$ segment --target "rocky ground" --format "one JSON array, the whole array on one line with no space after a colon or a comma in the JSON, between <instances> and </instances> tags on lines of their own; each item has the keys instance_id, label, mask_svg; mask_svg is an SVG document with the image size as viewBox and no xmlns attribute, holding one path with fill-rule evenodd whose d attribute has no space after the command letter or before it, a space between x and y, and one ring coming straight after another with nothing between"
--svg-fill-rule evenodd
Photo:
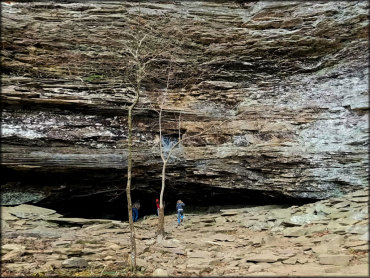
<instances>
[{"instance_id":1,"label":"rocky ground","mask_svg":"<svg viewBox=\"0 0 370 278\"><path fill-rule=\"evenodd\" d=\"M250 275L275 276L368 276L369 261L368 256L368 190L366 189L338 198L333 198L305 205L288 207L273 205L222 210L211 214L185 214L185 221L181 226L177 226L175 215L166 216L167 237L161 240L155 236L157 221L155 216L146 217L135 223L138 254L137 262L140 267L134 274L127 266L130 248L128 223L117 221L98 219L64 218L54 211L29 205L22 205L14 207L2 207L2 276L26 275L112 276L136 275L149 276L246 276Z\"/></svg>"}]
</instances>

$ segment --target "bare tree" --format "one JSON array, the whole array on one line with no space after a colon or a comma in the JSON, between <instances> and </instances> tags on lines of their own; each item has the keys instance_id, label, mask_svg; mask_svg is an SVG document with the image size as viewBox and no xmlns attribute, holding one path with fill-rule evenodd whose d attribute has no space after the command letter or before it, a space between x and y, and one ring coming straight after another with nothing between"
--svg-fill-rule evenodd
<instances>
[{"instance_id":1,"label":"bare tree","mask_svg":"<svg viewBox=\"0 0 370 278\"><path fill-rule=\"evenodd\" d=\"M145 74L145 69L146 63L142 63L142 62L139 56L140 52L141 46L146 37L144 36L137 41L136 50L128 47L126 48L128 52L132 57L136 65L136 76L134 90L135 95L132 104L128 108L128 116L127 120L128 128L128 141L127 174L127 181L126 190L128 209L130 231L131 253L131 263L134 269L136 266L136 251L135 230L133 222L132 211L131 187L132 175L132 117L132 113L134 108L139 101L141 92L141 83L143 78Z\"/></svg>"},{"instance_id":2,"label":"bare tree","mask_svg":"<svg viewBox=\"0 0 370 278\"><path fill-rule=\"evenodd\" d=\"M136 28L132 28L130 32L118 32L127 42L121 40L123 54L127 59L127 64L124 72L125 76L124 78L130 86L130 91L133 92L133 98L132 103L128 106L127 125L127 147L128 151L127 162L127 181L126 188L127 204L130 232L131 258L131 264L133 268L136 268L136 251L135 229L132 214L132 202L131 193L132 177L133 157L132 153L133 147L133 125L134 109L140 103L140 98L143 94L142 82L148 75L148 67L161 55L160 47L155 47L154 42L156 39L154 32L142 22L140 16L138 16Z\"/></svg>"},{"instance_id":3,"label":"bare tree","mask_svg":"<svg viewBox=\"0 0 370 278\"><path fill-rule=\"evenodd\" d=\"M133 33L124 33L124 36L130 38L129 43L121 42L124 46L123 50L124 55L128 58L128 67L126 68L133 70L129 73L126 70L128 83L130 84L134 94L132 104L128 107L127 126L128 135L127 180L126 191L129 220L131 251L131 263L134 268L136 267L136 252L135 229L132 216L132 204L131 191L133 158L132 154L133 142L132 138L133 124L133 114L134 108L138 105L140 98L143 94L142 83L144 79L150 79L154 74L149 72L149 67L153 68L152 66L156 67L156 63L161 60L165 60L167 51L166 46L168 44L168 40L163 39L158 32L150 27L145 25L145 21L138 17L138 22L139 24Z\"/></svg>"},{"instance_id":4,"label":"bare tree","mask_svg":"<svg viewBox=\"0 0 370 278\"><path fill-rule=\"evenodd\" d=\"M176 148L180 146L184 142L187 140L202 136L208 132L218 129L224 124L231 121L233 119L227 119L220 122L212 125L208 128L203 130L203 131L190 136L185 136L181 134L181 112L179 113L178 122L178 139L174 142L170 142L165 145L165 140L164 142L162 123L164 118L163 113L164 107L167 100L168 95L168 91L172 79L176 72L172 68L172 64L170 63L168 70L166 86L162 94L158 110L154 109L159 115L158 121L159 129L159 149L162 162L161 186L160 197L160 206L158 222L158 228L157 233L162 239L165 236L164 205L163 201L166 182L166 169L169 162ZM241 103L237 103L235 106L230 109L231 110L235 109ZM243 114L248 111L244 111L237 116L239 116Z\"/></svg>"},{"instance_id":5,"label":"bare tree","mask_svg":"<svg viewBox=\"0 0 370 278\"><path fill-rule=\"evenodd\" d=\"M151 91L150 85L155 88L162 87L166 80L166 75L169 61L169 57L173 55L175 60L182 60L179 82L176 86L181 86L185 83L193 83L200 78L197 55L191 54L196 46L191 38L182 35L183 29L176 17L164 14L160 15L153 15L141 14L139 5L133 4L137 11L127 15L122 22L116 22L107 28L94 31L99 35L93 46L93 51L101 50L95 59L84 56L69 59L70 64L67 63L68 73L79 76L80 81L89 83L95 80L106 82L111 88L111 95L125 91L123 98L127 104L122 108L127 111L127 182L126 186L127 204L130 232L131 254L131 265L136 268L136 252L135 229L132 217L132 198L131 193L133 178L132 170L134 165L133 148L133 135L135 111L142 109L148 109L141 100L146 91ZM164 157L164 172L168 159ZM163 211L163 194L162 192L161 205ZM187 57L185 63L183 57ZM167 158L171 156L172 151ZM95 36L94 32L91 36Z\"/></svg>"},{"instance_id":6,"label":"bare tree","mask_svg":"<svg viewBox=\"0 0 370 278\"><path fill-rule=\"evenodd\" d=\"M162 94L162 98L161 103L159 109L159 116L158 120L159 126L159 142L160 154L162 162L161 188L160 195L160 207L159 214L158 231L158 235L163 238L165 234L164 229L164 204L163 200L165 187L166 169L167 165L173 151L178 144L174 144L172 148L171 145L167 154L166 154L163 140L162 131L162 122L163 110L165 102L167 98L168 90L170 82L170 77L172 73L170 65L168 72L166 87L164 93ZM181 112L179 118L179 135L178 142L180 142L181 138L180 128Z\"/></svg>"}]
</instances>

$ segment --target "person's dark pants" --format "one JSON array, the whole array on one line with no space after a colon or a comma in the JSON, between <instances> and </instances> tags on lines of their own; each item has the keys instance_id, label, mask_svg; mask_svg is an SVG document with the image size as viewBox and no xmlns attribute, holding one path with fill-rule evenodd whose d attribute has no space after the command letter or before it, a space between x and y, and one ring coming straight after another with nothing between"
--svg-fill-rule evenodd
<instances>
[{"instance_id":1,"label":"person's dark pants","mask_svg":"<svg viewBox=\"0 0 370 278\"><path fill-rule=\"evenodd\" d=\"M136 222L138 219L138 209L136 208L132 208L133 222Z\"/></svg>"},{"instance_id":2,"label":"person's dark pants","mask_svg":"<svg viewBox=\"0 0 370 278\"><path fill-rule=\"evenodd\" d=\"M178 209L178 223L179 225L181 221L182 222L184 217L183 213L183 209Z\"/></svg>"}]
</instances>

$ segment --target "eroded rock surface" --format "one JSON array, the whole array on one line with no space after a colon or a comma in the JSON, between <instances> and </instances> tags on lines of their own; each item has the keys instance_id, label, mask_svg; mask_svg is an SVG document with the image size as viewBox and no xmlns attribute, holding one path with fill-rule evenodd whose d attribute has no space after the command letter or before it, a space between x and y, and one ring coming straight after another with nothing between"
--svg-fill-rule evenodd
<instances>
[{"instance_id":1,"label":"eroded rock surface","mask_svg":"<svg viewBox=\"0 0 370 278\"><path fill-rule=\"evenodd\" d=\"M178 82L169 88L164 132L170 140L178 135L178 117L181 112L181 133L187 137L223 121L227 122L184 144L168 167L169 191L174 184L186 196L193 199L195 190L201 195L219 188L257 190L271 196L323 199L360 188L367 185L368 154L368 1L278 2L265 1L245 2L179 1L171 3L141 0L142 23L160 31L175 43L181 43L180 52L176 52ZM135 28L139 4L129 1L102 3L19 3L6 1L2 3L2 105L2 156L4 205L44 200L64 200L73 195L116 192L125 181L126 153L126 110L133 98L119 71L126 66L120 33L128 28ZM154 77L163 77L166 62L153 68L153 78L144 82L143 97L135 112L134 133L135 150L134 175L135 190L158 193L161 170L160 157L156 146L158 134L157 115L149 106L158 104L156 97L164 87Z\"/></svg>"}]
</instances>

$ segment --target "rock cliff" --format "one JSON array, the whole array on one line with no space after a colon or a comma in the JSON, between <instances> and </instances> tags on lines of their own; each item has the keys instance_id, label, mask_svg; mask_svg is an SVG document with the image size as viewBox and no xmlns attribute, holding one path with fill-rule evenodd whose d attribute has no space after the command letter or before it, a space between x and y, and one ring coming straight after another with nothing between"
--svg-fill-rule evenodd
<instances>
[{"instance_id":1,"label":"rock cliff","mask_svg":"<svg viewBox=\"0 0 370 278\"><path fill-rule=\"evenodd\" d=\"M315 199L334 197L367 185L368 153L368 1L277 2L265 1L167 1L51 2L28 3L2 2L2 148L3 204L12 204L44 200L51 202L82 196L116 198L125 187L127 130L126 121L127 106L133 98L124 76L131 73L122 45L130 42L123 32L146 25L175 56L177 81L170 85L165 110L164 133L168 142L177 138L179 117L182 137L205 132L180 146L168 167L168 192L197 202L233 191L242 199L264 196ZM134 115L134 191L138 194L157 194L159 190L161 167L158 145L158 116L152 108L157 105L157 96L164 90L163 80L169 57L156 61L143 85L143 95Z\"/></svg>"}]
</instances>

